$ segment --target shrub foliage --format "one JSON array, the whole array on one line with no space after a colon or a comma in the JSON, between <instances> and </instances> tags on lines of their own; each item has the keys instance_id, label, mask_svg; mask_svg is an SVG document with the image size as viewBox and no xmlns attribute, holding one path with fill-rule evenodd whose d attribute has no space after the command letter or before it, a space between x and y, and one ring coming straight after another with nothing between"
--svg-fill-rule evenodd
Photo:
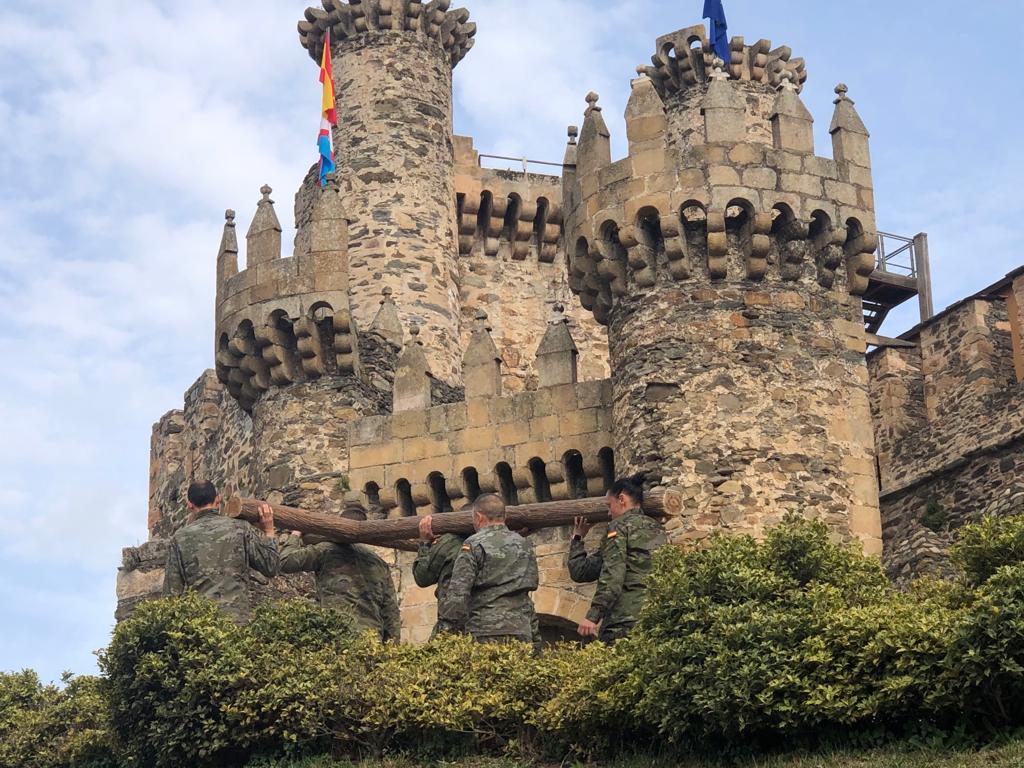
<instances>
[{"instance_id":1,"label":"shrub foliage","mask_svg":"<svg viewBox=\"0 0 1024 768\"><path fill-rule=\"evenodd\" d=\"M611 755L634 750L731 750L843 741L872 743L906 735L945 733L984 737L1024 724L1024 517L986 521L964 530L953 554L962 574L958 584L923 582L907 593L890 587L877 561L833 540L823 525L790 516L761 542L745 537L715 537L699 550L665 549L657 558L646 609L633 635L613 646L557 647L535 658L527 647L479 645L464 637L444 637L423 646L387 646L354 631L350 618L299 602L262 607L248 627L238 627L195 595L148 603L116 628L110 646L100 653L101 678L66 678L64 688L42 685L32 672L0 675L0 767L239 766L257 756L329 754L356 757L402 752L426 758L471 753Z\"/></svg>"}]
</instances>

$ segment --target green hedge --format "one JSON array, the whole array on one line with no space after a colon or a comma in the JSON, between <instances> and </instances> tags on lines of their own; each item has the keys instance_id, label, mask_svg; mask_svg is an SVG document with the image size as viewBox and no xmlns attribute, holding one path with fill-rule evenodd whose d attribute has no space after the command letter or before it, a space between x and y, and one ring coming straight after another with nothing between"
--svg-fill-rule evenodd
<instances>
[{"instance_id":1,"label":"green hedge","mask_svg":"<svg viewBox=\"0 0 1024 768\"><path fill-rule=\"evenodd\" d=\"M243 765L259 756L364 756L403 753L422 758L470 754L615 756L635 750L725 752L833 743L866 744L921 734L950 734L959 739L985 738L1024 725L1024 517L1002 518L965 529L953 555L963 571L958 583L923 582L906 594L890 587L877 561L832 541L825 526L790 516L760 543L746 537L715 537L705 548L688 551L668 547L658 556L647 607L634 634L613 646L559 647L534 658L526 647L480 645L461 637L446 637L423 646L386 646L354 632L349 618L299 602L261 607L251 625L240 629L195 595L147 603L116 629L110 646L100 654L101 678L70 678L63 690L41 685L31 672L0 676L0 766L115 766L205 766Z\"/></svg>"}]
</instances>

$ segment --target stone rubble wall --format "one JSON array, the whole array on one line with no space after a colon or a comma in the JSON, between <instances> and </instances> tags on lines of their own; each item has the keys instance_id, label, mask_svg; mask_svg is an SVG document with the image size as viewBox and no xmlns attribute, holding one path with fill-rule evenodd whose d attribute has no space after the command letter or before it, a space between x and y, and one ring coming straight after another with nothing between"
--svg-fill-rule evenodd
<instances>
[{"instance_id":1,"label":"stone rubble wall","mask_svg":"<svg viewBox=\"0 0 1024 768\"><path fill-rule=\"evenodd\" d=\"M958 528L985 515L1024 513L1024 383L1019 382L1014 360L1020 343L1012 285L1000 294L963 300L920 327L910 339L915 347L878 350L869 357L874 423L878 446L886 567L891 577L904 582L918 575L947 570L946 551ZM932 529L923 540L921 530Z\"/></svg>"},{"instance_id":2,"label":"stone rubble wall","mask_svg":"<svg viewBox=\"0 0 1024 768\"><path fill-rule=\"evenodd\" d=\"M452 65L439 43L410 33L370 32L334 44L334 66L339 125L334 134L336 159L345 207L350 217L349 266L352 310L358 326L368 327L377 309L382 287L391 287L404 326L419 323L433 375L457 385L461 355L459 351L460 311L456 278L458 271L455 229L454 154L452 132Z\"/></svg>"},{"instance_id":3,"label":"stone rubble wall","mask_svg":"<svg viewBox=\"0 0 1024 768\"><path fill-rule=\"evenodd\" d=\"M562 234L561 177L557 176L482 168L471 138L455 136L456 166L455 186L459 199L460 292L463 318L462 344L464 349L472 332L472 319L480 309L488 313L488 323L505 365L503 385L508 393L537 389L538 379L534 356L542 331L557 305L564 307L570 329L579 351L579 379L585 381L603 379L609 375L607 333L573 296L568 284L568 268Z\"/></svg>"}]
</instances>

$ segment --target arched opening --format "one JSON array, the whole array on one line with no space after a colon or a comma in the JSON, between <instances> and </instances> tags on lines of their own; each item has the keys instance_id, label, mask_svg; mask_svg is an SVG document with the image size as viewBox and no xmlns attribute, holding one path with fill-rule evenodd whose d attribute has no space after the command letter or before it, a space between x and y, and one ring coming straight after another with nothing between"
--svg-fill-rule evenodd
<instances>
[{"instance_id":1,"label":"arched opening","mask_svg":"<svg viewBox=\"0 0 1024 768\"><path fill-rule=\"evenodd\" d=\"M434 472L427 476L430 491L432 508L435 514L440 514L452 511L451 501L446 489L445 477L440 472Z\"/></svg>"},{"instance_id":2,"label":"arched opening","mask_svg":"<svg viewBox=\"0 0 1024 768\"><path fill-rule=\"evenodd\" d=\"M471 503L481 494L478 471L473 467L467 467L462 470L461 476L464 495L468 502Z\"/></svg>"},{"instance_id":3,"label":"arched opening","mask_svg":"<svg viewBox=\"0 0 1024 768\"><path fill-rule=\"evenodd\" d=\"M404 478L397 481L395 487L396 496L398 501L398 507L402 516L409 517L416 515L416 507L412 495L411 484Z\"/></svg>"},{"instance_id":4,"label":"arched opening","mask_svg":"<svg viewBox=\"0 0 1024 768\"><path fill-rule=\"evenodd\" d=\"M531 474L531 482L538 502L548 502L552 500L550 485L546 472L544 461L538 457L534 457L528 463L528 467Z\"/></svg>"},{"instance_id":5,"label":"arched opening","mask_svg":"<svg viewBox=\"0 0 1024 768\"><path fill-rule=\"evenodd\" d=\"M368 506L373 507L380 507L380 488L378 484L374 482L369 482L364 487L364 494L367 499Z\"/></svg>"},{"instance_id":6,"label":"arched opening","mask_svg":"<svg viewBox=\"0 0 1024 768\"><path fill-rule=\"evenodd\" d=\"M579 499L588 497L586 476L584 471L582 454L577 450L570 450L563 455L563 463L569 496L573 499Z\"/></svg>"},{"instance_id":7,"label":"arched opening","mask_svg":"<svg viewBox=\"0 0 1024 768\"><path fill-rule=\"evenodd\" d=\"M514 240L514 238L522 208L522 198L516 193L511 193L508 197L508 201L505 212L503 226L502 238L510 242Z\"/></svg>"},{"instance_id":8,"label":"arched opening","mask_svg":"<svg viewBox=\"0 0 1024 768\"><path fill-rule=\"evenodd\" d=\"M614 450L609 447L604 447L599 451L598 456L599 465L601 470L605 493L611 488L615 480Z\"/></svg>"},{"instance_id":9,"label":"arched opening","mask_svg":"<svg viewBox=\"0 0 1024 768\"><path fill-rule=\"evenodd\" d=\"M495 466L494 471L499 483L500 495L507 505L518 505L518 492L514 482L513 473L509 464L505 462L501 462Z\"/></svg>"},{"instance_id":10,"label":"arched opening","mask_svg":"<svg viewBox=\"0 0 1024 768\"><path fill-rule=\"evenodd\" d=\"M481 194L480 206L477 215L477 230L483 237L487 237L493 205L493 199L491 191L485 189Z\"/></svg>"}]
</instances>

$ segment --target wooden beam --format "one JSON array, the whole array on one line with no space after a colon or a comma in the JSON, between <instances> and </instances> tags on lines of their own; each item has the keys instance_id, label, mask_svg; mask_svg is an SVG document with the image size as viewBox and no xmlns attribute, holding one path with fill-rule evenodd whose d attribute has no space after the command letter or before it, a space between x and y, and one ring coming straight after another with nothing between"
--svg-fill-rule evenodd
<instances>
[{"instance_id":1,"label":"wooden beam","mask_svg":"<svg viewBox=\"0 0 1024 768\"><path fill-rule=\"evenodd\" d=\"M272 504L276 524L280 530L292 530L342 543L359 543L390 546L418 538L419 518L415 516L382 520L357 521L307 510ZM506 507L506 523L509 528L534 530L571 524L575 517L584 517L592 523L609 521L610 517L605 497L589 498L512 506ZM472 510L441 513L433 515L432 529L437 536L447 533L466 535L474 532ZM658 516L678 516L682 510L682 495L676 490L656 490L647 495L643 504L645 512ZM227 515L258 524L258 500L233 497L227 504Z\"/></svg>"},{"instance_id":2,"label":"wooden beam","mask_svg":"<svg viewBox=\"0 0 1024 768\"><path fill-rule=\"evenodd\" d=\"M915 343L901 339L893 338L870 333L866 333L866 340L867 344L879 347L912 348L917 346Z\"/></svg>"}]
</instances>

